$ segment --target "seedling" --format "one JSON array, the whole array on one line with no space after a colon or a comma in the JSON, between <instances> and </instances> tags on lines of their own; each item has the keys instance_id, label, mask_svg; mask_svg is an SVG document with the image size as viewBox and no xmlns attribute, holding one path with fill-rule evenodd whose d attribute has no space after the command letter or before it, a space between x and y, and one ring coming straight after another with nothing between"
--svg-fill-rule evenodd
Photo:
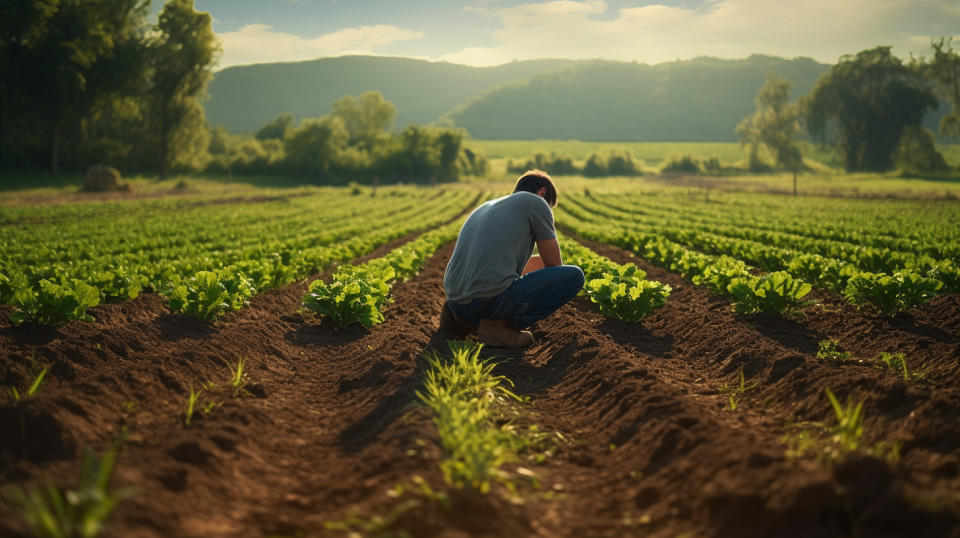
<instances>
[{"instance_id":1,"label":"seedling","mask_svg":"<svg viewBox=\"0 0 960 538\"><path fill-rule=\"evenodd\" d=\"M833 409L838 423L831 429L832 439L837 444L845 451L855 451L859 448L863 432L863 400L855 404L848 398L845 406L841 406L838 400L830 389L826 387L825 391Z\"/></svg>"},{"instance_id":2,"label":"seedling","mask_svg":"<svg viewBox=\"0 0 960 538\"><path fill-rule=\"evenodd\" d=\"M38 393L43 383L49 368L44 367L35 377L29 388L27 389L26 393L22 395L15 386L11 386L10 389L11 394L15 401L19 401L24 398L33 396Z\"/></svg>"},{"instance_id":3,"label":"seedling","mask_svg":"<svg viewBox=\"0 0 960 538\"><path fill-rule=\"evenodd\" d=\"M904 353L896 353L882 352L878 359L887 369L898 374L902 374L904 380L907 381L921 377L921 374L909 371L906 359Z\"/></svg>"},{"instance_id":4,"label":"seedling","mask_svg":"<svg viewBox=\"0 0 960 538\"><path fill-rule=\"evenodd\" d=\"M109 483L115 464L117 447L113 446L100 459L89 450L85 451L79 482L74 490L63 491L49 480L44 486L27 489L12 489L7 495L12 504L18 508L22 517L35 536L46 538L81 537L94 537L101 531L105 521L115 506L122 500L132 494L132 490L126 489L110 492Z\"/></svg>"},{"instance_id":5,"label":"seedling","mask_svg":"<svg viewBox=\"0 0 960 538\"><path fill-rule=\"evenodd\" d=\"M743 395L748 391L756 387L757 383L746 384L742 367L739 372L739 385L731 386L724 383L719 387L719 391L722 393L728 394L728 399L729 409L735 412Z\"/></svg>"},{"instance_id":6,"label":"seedling","mask_svg":"<svg viewBox=\"0 0 960 538\"><path fill-rule=\"evenodd\" d=\"M190 394L188 398L187 407L185 413L185 425L189 428L194 413L195 407L201 393L202 393L202 389L199 391L195 391L191 383L190 388Z\"/></svg>"},{"instance_id":7,"label":"seedling","mask_svg":"<svg viewBox=\"0 0 960 538\"><path fill-rule=\"evenodd\" d=\"M231 368L231 381L230 383L234 390L234 395L238 394L243 388L246 382L246 373L242 356L238 361L235 367Z\"/></svg>"},{"instance_id":8,"label":"seedling","mask_svg":"<svg viewBox=\"0 0 960 538\"><path fill-rule=\"evenodd\" d=\"M840 362L850 360L852 357L850 353L845 351L840 351L838 341L835 339L827 339L819 342L817 354L817 358L833 360Z\"/></svg>"}]
</instances>

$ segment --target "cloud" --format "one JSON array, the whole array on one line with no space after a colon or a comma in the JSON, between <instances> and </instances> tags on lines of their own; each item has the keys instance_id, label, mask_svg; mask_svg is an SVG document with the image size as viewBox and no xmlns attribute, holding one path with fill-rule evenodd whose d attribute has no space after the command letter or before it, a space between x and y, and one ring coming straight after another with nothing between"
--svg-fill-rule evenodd
<instances>
[{"instance_id":1,"label":"cloud","mask_svg":"<svg viewBox=\"0 0 960 538\"><path fill-rule=\"evenodd\" d=\"M842 55L881 45L892 45L896 54L928 54L930 38L952 34L960 24L960 3L955 0L806 0L802 2L783 2L767 0L707 0L695 5L688 3L679 5L651 4L611 11L604 1L557 0L499 8L487 6L470 8L470 12L498 21L501 26L490 34L496 44L483 47L470 47L441 56L440 60L473 65L493 65L511 60L549 57L564 58L605 58L652 63L705 55L724 57L744 57L756 52L790 57L807 56L826 62L834 62Z\"/></svg>"},{"instance_id":2,"label":"cloud","mask_svg":"<svg viewBox=\"0 0 960 538\"><path fill-rule=\"evenodd\" d=\"M375 49L400 41L419 39L425 36L423 32L404 29L391 25L372 25L347 28L312 38L305 38L292 34L274 30L272 26L263 24L249 24L231 32L218 33L218 37L222 40L223 55L219 68L243 64L271 62L308 60L323 56L331 56L347 54L372 54Z\"/></svg>"}]
</instances>

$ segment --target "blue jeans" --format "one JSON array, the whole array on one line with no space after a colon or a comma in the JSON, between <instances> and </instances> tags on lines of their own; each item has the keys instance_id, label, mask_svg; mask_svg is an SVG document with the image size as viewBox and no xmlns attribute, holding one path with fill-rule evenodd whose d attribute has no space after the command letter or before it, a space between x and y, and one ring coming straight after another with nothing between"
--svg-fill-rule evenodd
<instances>
[{"instance_id":1,"label":"blue jeans","mask_svg":"<svg viewBox=\"0 0 960 538\"><path fill-rule=\"evenodd\" d=\"M492 298L479 298L464 304L459 304L448 301L449 308L459 317L473 324L478 324L480 319L497 320L507 320L513 328L520 330L547 316L574 297L584 286L585 278L581 268L573 265L561 265L541 269L526 274L515 280L507 290Z\"/></svg>"}]
</instances>

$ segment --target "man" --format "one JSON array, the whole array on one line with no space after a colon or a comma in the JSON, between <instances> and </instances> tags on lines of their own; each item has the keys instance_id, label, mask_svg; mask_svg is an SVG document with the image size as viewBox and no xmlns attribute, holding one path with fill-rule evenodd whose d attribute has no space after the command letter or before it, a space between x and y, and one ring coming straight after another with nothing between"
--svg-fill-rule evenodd
<instances>
[{"instance_id":1,"label":"man","mask_svg":"<svg viewBox=\"0 0 960 538\"><path fill-rule=\"evenodd\" d=\"M576 295L584 285L584 274L578 266L563 265L551 208L557 205L557 190L549 175L539 170L530 170L520 177L512 194L484 203L472 212L461 228L453 254L445 271L444 282L446 299L440 324L461 338L474 331L482 342L489 346L519 348L533 344L533 334L523 329L553 312ZM531 257L535 243L540 256Z\"/></svg>"}]
</instances>

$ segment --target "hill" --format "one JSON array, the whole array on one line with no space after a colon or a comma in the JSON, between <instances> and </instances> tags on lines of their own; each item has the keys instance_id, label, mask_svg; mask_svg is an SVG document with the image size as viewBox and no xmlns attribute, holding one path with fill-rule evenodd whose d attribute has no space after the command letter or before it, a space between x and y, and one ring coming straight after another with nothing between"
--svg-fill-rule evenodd
<instances>
[{"instance_id":1,"label":"hill","mask_svg":"<svg viewBox=\"0 0 960 538\"><path fill-rule=\"evenodd\" d=\"M235 132L253 132L265 123L286 112L298 119L327 115L336 100L346 95L357 95L368 90L378 90L397 107L396 128L400 129L409 124L425 124L435 121L453 108L507 82L525 79L542 72L555 70L575 65L576 61L552 59L520 61L493 67L480 68L441 62L432 62L412 59L368 56L346 56L301 62L261 64L231 67L216 73L208 88L209 97L204 106L207 119L213 126L225 126Z\"/></svg>"},{"instance_id":2,"label":"hill","mask_svg":"<svg viewBox=\"0 0 960 538\"><path fill-rule=\"evenodd\" d=\"M448 117L479 139L556 139L660 141L737 141L734 129L741 119L754 110L753 98L770 71L794 82L794 98L808 93L818 77L831 66L806 58L788 59L757 55L746 59L730 60L704 57L654 65L599 60L580 64L555 72L536 75L524 81L506 84L452 111Z\"/></svg>"}]
</instances>

